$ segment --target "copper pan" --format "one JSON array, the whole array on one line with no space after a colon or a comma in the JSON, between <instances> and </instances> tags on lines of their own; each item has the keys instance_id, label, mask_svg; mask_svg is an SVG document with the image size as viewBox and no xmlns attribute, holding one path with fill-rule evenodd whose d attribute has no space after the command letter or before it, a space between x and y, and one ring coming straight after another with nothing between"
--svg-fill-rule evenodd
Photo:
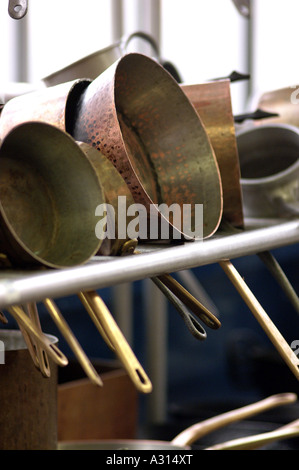
<instances>
[{"instance_id":1,"label":"copper pan","mask_svg":"<svg viewBox=\"0 0 299 470\"><path fill-rule=\"evenodd\" d=\"M8 258L12 265L25 267L34 266L44 266L54 268L70 267L85 263L99 250L101 242L95 235L95 207L104 201L103 191L94 168L71 136L51 125L40 122L27 122L14 128L3 140L0 151L0 249Z\"/></svg>"},{"instance_id":2,"label":"copper pan","mask_svg":"<svg viewBox=\"0 0 299 470\"><path fill-rule=\"evenodd\" d=\"M73 123L74 110L81 94L89 84L91 80L83 79L78 79L55 86L47 88L42 88L10 99L3 107L0 118L0 139L2 139L17 125L25 122L42 121L55 126L62 130L71 134Z\"/></svg>"},{"instance_id":3,"label":"copper pan","mask_svg":"<svg viewBox=\"0 0 299 470\"><path fill-rule=\"evenodd\" d=\"M219 167L222 181L223 191L223 218L234 226L239 227L243 227L243 218L242 197L240 181L240 173L239 162L231 100L230 84L230 80L224 79L200 84L182 85L183 90L195 108L199 115L210 139Z\"/></svg>"},{"instance_id":4,"label":"copper pan","mask_svg":"<svg viewBox=\"0 0 299 470\"><path fill-rule=\"evenodd\" d=\"M222 186L218 165L210 141L199 117L194 108L174 78L160 65L154 60L141 54L134 53L126 55L109 68L89 85L81 96L75 123L73 136L76 140L91 144L109 158L127 183L135 202L141 204L146 208L148 217L151 211L170 227L170 238L194 238L182 231L182 223L162 214L159 206L162 202L169 207L175 202L182 209L184 204L192 205L194 225L195 204L203 204L203 238L212 235L218 228L222 215Z\"/></svg>"}]
</instances>

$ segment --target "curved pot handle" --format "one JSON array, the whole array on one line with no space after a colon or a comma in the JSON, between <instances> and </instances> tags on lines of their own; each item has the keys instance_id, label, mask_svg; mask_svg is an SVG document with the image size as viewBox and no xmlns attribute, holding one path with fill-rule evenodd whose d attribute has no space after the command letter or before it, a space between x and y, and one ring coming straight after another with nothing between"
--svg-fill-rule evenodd
<instances>
[{"instance_id":1,"label":"curved pot handle","mask_svg":"<svg viewBox=\"0 0 299 470\"><path fill-rule=\"evenodd\" d=\"M171 444L182 446L190 445L202 437L223 427L246 418L248 418L271 409L275 407L293 403L297 401L297 395L293 393L280 393L282 394L277 394L252 404L247 405L243 407L223 413L193 425L183 431L172 440Z\"/></svg>"},{"instance_id":2,"label":"curved pot handle","mask_svg":"<svg viewBox=\"0 0 299 470\"><path fill-rule=\"evenodd\" d=\"M144 40L150 44L153 50L157 60L172 76L178 83L182 83L182 79L179 73L176 68L171 62L162 60L158 44L154 38L149 34L141 31L137 31L133 33L126 37L121 40L121 46L122 50L126 53L130 42L135 38L139 38Z\"/></svg>"},{"instance_id":3,"label":"curved pot handle","mask_svg":"<svg viewBox=\"0 0 299 470\"><path fill-rule=\"evenodd\" d=\"M152 48L155 54L158 61L160 62L160 51L157 43L153 37L147 33L141 31L137 31L133 33L132 33L127 36L121 41L121 45L122 49L126 52L130 43L133 39L138 38L142 39L148 43Z\"/></svg>"}]
</instances>

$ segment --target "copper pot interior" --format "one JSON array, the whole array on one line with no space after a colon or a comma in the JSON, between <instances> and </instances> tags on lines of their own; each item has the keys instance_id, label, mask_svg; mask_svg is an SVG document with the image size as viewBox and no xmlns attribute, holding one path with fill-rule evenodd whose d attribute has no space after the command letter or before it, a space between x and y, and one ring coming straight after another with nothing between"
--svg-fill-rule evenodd
<instances>
[{"instance_id":1,"label":"copper pot interior","mask_svg":"<svg viewBox=\"0 0 299 470\"><path fill-rule=\"evenodd\" d=\"M100 241L95 236L95 207L104 201L104 196L95 171L75 141L65 133L47 124L34 122L21 125L14 128L4 140L0 152L0 209L2 221L1 228L4 233L9 252L17 265L26 262L34 264L42 264L52 267L67 267L83 263L99 250Z\"/></svg>"}]
</instances>

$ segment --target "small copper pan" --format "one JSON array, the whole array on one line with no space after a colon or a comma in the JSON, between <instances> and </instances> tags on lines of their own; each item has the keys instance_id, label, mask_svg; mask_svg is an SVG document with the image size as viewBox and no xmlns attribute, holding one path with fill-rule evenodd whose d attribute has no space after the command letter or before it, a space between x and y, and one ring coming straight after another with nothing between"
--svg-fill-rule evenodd
<instances>
[{"instance_id":1,"label":"small copper pan","mask_svg":"<svg viewBox=\"0 0 299 470\"><path fill-rule=\"evenodd\" d=\"M215 153L220 170L223 188L223 218L234 226L239 227L243 227L243 219L242 196L240 181L240 173L238 153L235 133L234 120L232 111L230 87L230 80L225 79L200 84L186 85L182 85L183 90L197 111L205 127Z\"/></svg>"},{"instance_id":2,"label":"small copper pan","mask_svg":"<svg viewBox=\"0 0 299 470\"><path fill-rule=\"evenodd\" d=\"M73 136L76 140L91 144L109 158L127 183L135 202L143 205L148 211L152 210L163 221L170 226L170 238L193 238L182 230L182 224L162 214L158 206L163 203L170 207L174 202L183 208L183 204L189 204L194 209L195 204L203 204L203 237L208 237L216 231L221 220L223 207L221 178L216 158L209 139L200 119L194 108L178 84L168 72L154 60L141 54L133 53L124 56L90 84L82 94L75 123Z\"/></svg>"}]
</instances>

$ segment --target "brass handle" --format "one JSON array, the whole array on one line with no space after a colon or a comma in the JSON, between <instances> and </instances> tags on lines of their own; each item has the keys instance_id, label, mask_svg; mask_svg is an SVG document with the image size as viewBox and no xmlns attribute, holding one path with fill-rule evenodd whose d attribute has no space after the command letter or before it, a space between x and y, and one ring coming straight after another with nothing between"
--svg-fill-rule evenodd
<instances>
[{"instance_id":1,"label":"brass handle","mask_svg":"<svg viewBox=\"0 0 299 470\"><path fill-rule=\"evenodd\" d=\"M171 441L172 444L182 446L190 445L202 437L223 427L246 418L251 417L259 413L264 412L275 407L296 402L297 400L297 395L293 393L282 393L271 396L252 404L247 405L238 409L229 411L195 424L183 431Z\"/></svg>"},{"instance_id":2,"label":"brass handle","mask_svg":"<svg viewBox=\"0 0 299 470\"><path fill-rule=\"evenodd\" d=\"M83 369L91 381L97 385L103 386L103 382L96 371L78 342L53 300L47 298L43 302L52 319L60 330L65 339L76 356Z\"/></svg>"},{"instance_id":3,"label":"brass handle","mask_svg":"<svg viewBox=\"0 0 299 470\"><path fill-rule=\"evenodd\" d=\"M9 322L8 321L6 317L3 312L0 311L0 322L5 325Z\"/></svg>"},{"instance_id":4,"label":"brass handle","mask_svg":"<svg viewBox=\"0 0 299 470\"><path fill-rule=\"evenodd\" d=\"M109 341L113 346L115 352L118 356L125 368L128 374L138 390L144 393L150 393L152 390L152 385L149 379L126 340L104 302L95 291L90 291L86 292L80 292L78 295L83 304L88 312L93 311L93 317L96 316L101 327Z\"/></svg>"},{"instance_id":5,"label":"brass handle","mask_svg":"<svg viewBox=\"0 0 299 470\"><path fill-rule=\"evenodd\" d=\"M22 309L18 306L10 306L7 310L15 319L20 326L26 331L29 336L34 338L47 352L57 364L61 366L65 366L68 364L68 360L55 344L52 344L50 340L42 333L37 330L30 319Z\"/></svg>"},{"instance_id":6,"label":"brass handle","mask_svg":"<svg viewBox=\"0 0 299 470\"><path fill-rule=\"evenodd\" d=\"M207 334L205 330L192 314L187 310L185 306L168 288L158 277L153 277L155 278L151 278L155 285L157 286L179 313L191 334L197 339L201 340L205 340L207 338Z\"/></svg>"},{"instance_id":7,"label":"brass handle","mask_svg":"<svg viewBox=\"0 0 299 470\"><path fill-rule=\"evenodd\" d=\"M263 262L280 285L283 290L295 309L298 314L299 312L299 299L297 294L286 275L282 269L278 262L273 255L269 252L261 252L257 254Z\"/></svg>"},{"instance_id":8,"label":"brass handle","mask_svg":"<svg viewBox=\"0 0 299 470\"><path fill-rule=\"evenodd\" d=\"M44 377L50 377L51 372L48 359L47 354L43 347L39 343L32 339L32 344L36 357L37 363L37 367L41 372ZM26 305L26 309L28 313L28 315L31 320L33 324L40 333L42 333L42 331L39 317L37 307L35 302L31 302Z\"/></svg>"},{"instance_id":9,"label":"brass handle","mask_svg":"<svg viewBox=\"0 0 299 470\"><path fill-rule=\"evenodd\" d=\"M299 424L291 426L282 428L269 432L251 436L236 439L212 446L204 450L255 450L275 441L287 439L294 438L299 436Z\"/></svg>"},{"instance_id":10,"label":"brass handle","mask_svg":"<svg viewBox=\"0 0 299 470\"><path fill-rule=\"evenodd\" d=\"M251 291L238 272L229 260L224 260L218 263L227 275L259 323L266 333L273 344L297 379L299 380L299 359L295 354L279 331L269 317Z\"/></svg>"},{"instance_id":11,"label":"brass handle","mask_svg":"<svg viewBox=\"0 0 299 470\"><path fill-rule=\"evenodd\" d=\"M173 277L168 274L163 274L156 277L165 284L174 295L179 299L199 318L208 326L213 329L220 329L221 323L215 315L214 315L177 281Z\"/></svg>"}]
</instances>

